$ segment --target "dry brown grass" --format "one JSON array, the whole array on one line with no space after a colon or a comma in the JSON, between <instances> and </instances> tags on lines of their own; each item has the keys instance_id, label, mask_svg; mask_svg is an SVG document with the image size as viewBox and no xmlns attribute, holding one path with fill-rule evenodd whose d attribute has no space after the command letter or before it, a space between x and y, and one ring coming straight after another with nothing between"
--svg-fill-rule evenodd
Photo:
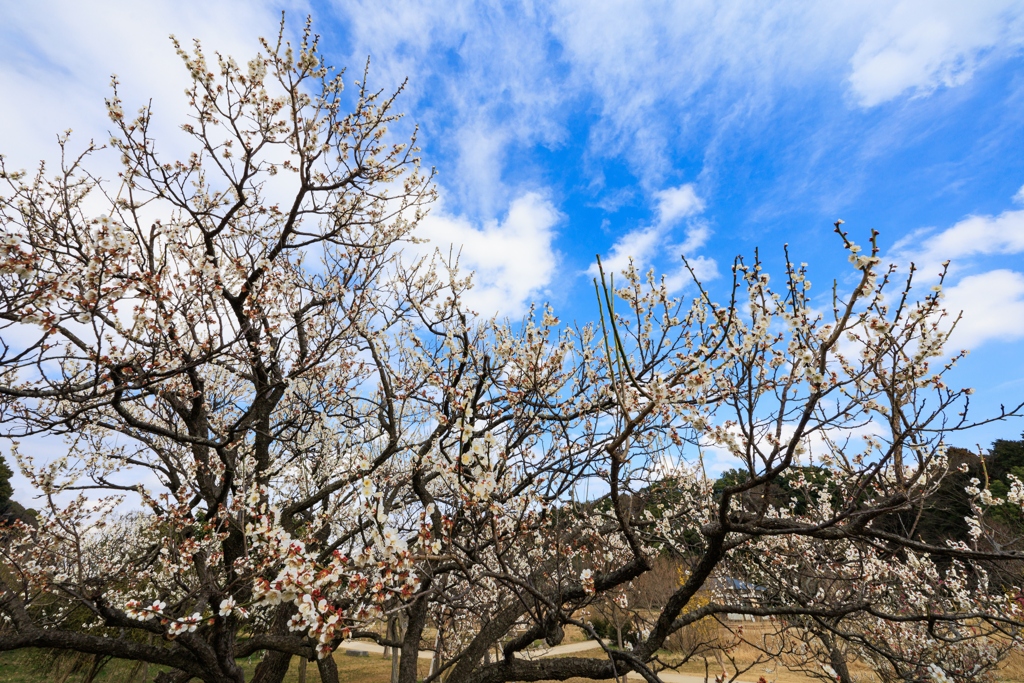
<instances>
[{"instance_id":1,"label":"dry brown grass","mask_svg":"<svg viewBox=\"0 0 1024 683\"><path fill-rule=\"evenodd\" d=\"M335 653L334 657L338 667L339 683L389 683L391 672L391 658L375 654L367 656L353 656L341 651ZM297 683L299 679L298 674L299 667L297 658L293 658L292 664L285 679L285 683ZM311 661L307 667L306 683L322 683L315 664ZM420 659L418 669L420 677L424 677L429 673L430 661L425 659Z\"/></svg>"},{"instance_id":2,"label":"dry brown grass","mask_svg":"<svg viewBox=\"0 0 1024 683\"><path fill-rule=\"evenodd\" d=\"M1024 681L1024 654L1017 652L1012 652L1005 660L1000 668L1000 679L1008 683L1019 683Z\"/></svg>"},{"instance_id":3,"label":"dry brown grass","mask_svg":"<svg viewBox=\"0 0 1024 683\"><path fill-rule=\"evenodd\" d=\"M390 682L391 660L372 654L367 657L350 656L341 651L335 655L341 683L386 683ZM802 674L790 672L776 662L768 662L756 665L739 678L744 681L757 681L761 675L770 683L809 683L817 680ZM1024 683L1024 655L1014 654L1008 658L999 678L1006 683ZM749 645L739 645L732 653L740 667L744 668L756 659L757 651ZM705 672L703 660L696 660L680 666L678 672L703 677ZM855 665L851 671L864 683L878 681L868 669ZM284 683L298 683L298 662L294 659ZM321 683L315 664L309 663L306 678L307 683ZM424 678L429 672L429 660L419 660L419 675ZM718 666L713 657L709 662L709 681L713 681ZM574 655L600 657L604 655L595 650ZM566 683L594 683L588 679L572 678Z\"/></svg>"},{"instance_id":4,"label":"dry brown grass","mask_svg":"<svg viewBox=\"0 0 1024 683\"><path fill-rule=\"evenodd\" d=\"M390 679L390 658L386 659L377 654L366 657L355 657L340 652L335 654L341 683L388 683ZM744 681L756 681L762 676L770 683L808 683L821 680L787 670L781 662L771 661L756 664L739 678ZM1024 683L1024 654L1014 653L1006 661L1000 672L1000 680L1006 683ZM740 644L730 652L740 669L748 668L761 654L752 645ZM877 679L868 668L855 662L851 667L851 671L861 683L877 683ZM703 677L705 673L704 660L698 659L679 666L678 672ZM321 683L314 664L307 668L306 683ZM298 683L298 668L294 661L285 683ZM713 681L715 673L719 670L715 658L709 658L709 680ZM765 626L749 624L744 629L750 638L759 630L766 630ZM424 677L429 671L429 660L419 660L419 674ZM573 655L599 657L604 656L598 649ZM567 683L592 683L589 679L573 678ZM581 633L572 633L574 643L583 639ZM571 632L567 630L565 642L569 642ZM736 670L729 666L729 672L733 674ZM723 628L722 637L726 634Z\"/></svg>"},{"instance_id":5,"label":"dry brown grass","mask_svg":"<svg viewBox=\"0 0 1024 683\"><path fill-rule=\"evenodd\" d=\"M341 651L334 654L341 683L386 683L390 682L391 660L380 655L353 656ZM16 652L0 655L0 681L23 683L53 683L52 672L47 673L47 668L38 666L38 654ZM739 677L741 681L755 682L762 676L770 683L809 683L816 680L805 675L788 671L782 663L774 661L761 661ZM1024 654L1012 653L1000 670L1000 680L1006 683L1024 683ZM750 645L740 644L730 652L740 669L745 669L758 658L758 651ZM128 663L115 662L100 676L99 681L124 681ZM704 659L698 658L678 667L678 672L703 678L705 671ZM851 670L862 683L876 682L877 678L866 668L855 663ZM321 683L315 663L307 665L306 683ZM285 679L285 683L298 683L298 659L293 659L291 668ZM748 637L755 638L765 626L749 624L743 629ZM424 678L429 672L430 661L422 658L419 662L419 675ZM713 656L708 663L709 680L713 680L719 667ZM603 657L603 653L596 649L568 656ZM250 677L258 658L241 663ZM582 640L582 633L572 633L567 630L565 642ZM573 678L567 683L592 683L587 679ZM734 670L730 665L729 672L734 674ZM672 656L663 653L667 660Z\"/></svg>"},{"instance_id":6,"label":"dry brown grass","mask_svg":"<svg viewBox=\"0 0 1024 683\"><path fill-rule=\"evenodd\" d=\"M724 660L726 670L730 677L740 670L739 680L752 683L763 677L769 683L820 683L820 679L787 669L783 660L765 660L765 655L748 643L740 643L728 651L734 662ZM699 657L678 666L675 670L680 673L703 678L707 671L709 681L713 681L715 674L722 670L713 656L709 656L705 670L705 659ZM1005 661L1000 671L999 680L1005 683L1024 683L1024 654L1014 652ZM879 679L864 663L855 661L849 666L858 683L878 683ZM746 638L756 642L773 628L768 624L746 623L743 630ZM603 653L596 649L571 656L604 657ZM720 643L728 639L728 630L721 628L719 634ZM671 653L662 653L662 659L672 662ZM571 679L572 683L584 683L584 679Z\"/></svg>"}]
</instances>

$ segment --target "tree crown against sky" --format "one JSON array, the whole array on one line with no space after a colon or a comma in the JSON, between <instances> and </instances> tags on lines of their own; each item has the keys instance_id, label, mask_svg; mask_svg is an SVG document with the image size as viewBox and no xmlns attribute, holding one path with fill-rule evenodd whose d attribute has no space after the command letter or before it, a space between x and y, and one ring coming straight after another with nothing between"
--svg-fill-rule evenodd
<instances>
[{"instance_id":1,"label":"tree crown against sky","mask_svg":"<svg viewBox=\"0 0 1024 683\"><path fill-rule=\"evenodd\" d=\"M999 501L974 487L968 540L934 545L882 521L920 507L948 475L945 435L967 426L966 391L946 385L943 346L955 318L944 313L941 285L915 300L909 280L882 265L874 235L862 248L836 223L855 281L823 311L812 306L808 267L790 262L776 287L758 259L735 261L730 298L718 305L695 278L692 298L672 297L665 282L635 270L596 278L599 320L585 326L563 325L549 307L536 308L520 325L474 317L463 302L470 283L443 254L416 255L415 228L433 194L430 175L420 173L414 142L393 143L394 99L358 83L347 114L341 78L326 68L308 28L300 45L264 41L264 52L246 64L180 48L189 76L191 155L165 159L150 135L152 111L129 115L115 92L107 103L122 171L117 181L102 183L87 170L94 149L65 155L60 171L30 175L3 168L0 319L4 320L0 417L8 438L45 434L67 439L67 455L45 463L16 448L19 464L42 495L39 527L17 525L4 536L0 648L49 647L165 664L161 680L242 681L236 657L264 651L255 680L279 681L293 655L316 660L325 681L338 678L329 654L346 636L369 636L401 650L399 681L416 681L416 654L429 627L440 659L436 677L455 682L611 678L632 670L655 682L665 640L703 618L735 613L775 617L781 629L795 630L840 673L851 651L907 670L968 680L982 671L959 666L997 643L1019 642L1020 588L992 571L1021 561L1018 552L991 543L984 513ZM645 575L666 554L685 567L685 580L651 610L632 650L606 650L606 658L523 659L517 656L538 638L557 644L570 624L591 632L588 608ZM717 490L699 454L716 448L746 475ZM719 588L738 575L771 592L755 605ZM805 505L749 494L781 480ZM375 626L399 614L405 626L386 636ZM1010 478L1009 504L1024 502L1020 481Z\"/></svg>"},{"instance_id":2,"label":"tree crown against sky","mask_svg":"<svg viewBox=\"0 0 1024 683\"><path fill-rule=\"evenodd\" d=\"M974 351L954 372L955 381L976 388L973 404L989 413L1024 376L1024 275L1019 268L1024 241L1024 162L1011 153L1024 130L1019 111L1024 5L1011 0L962 4L901 0L891 4L844 1L810 9L801 0L785 0L767 11L758 3L589 3L573 0L535 5L400 0L386 5L349 0L311 7L330 62L356 66L372 54L375 83L391 92L409 77L402 104L407 126L421 123L424 165L446 169L438 179L439 197L417 234L461 250L460 264L479 273L466 302L479 311L521 317L532 301L549 300L563 319L591 319L590 269L598 252L616 266L631 254L641 271L654 265L676 289L688 281L677 254L682 249L721 299L733 255L787 242L820 272L841 272L843 258L828 233L836 216L881 231L884 261L919 264L922 284L933 285L944 259L954 260L944 288L948 304L968 315L949 344ZM7 8L0 72L7 96L0 101L0 146L15 167L33 166L42 153L56 164L53 133L71 127L80 139L106 140L108 125L102 105L111 72L119 75L127 102L152 101L159 112L153 131L165 153L188 154L172 124L184 118L186 78L166 40L167 33L204 37L206 47L245 56L289 2L225 0L214 8L195 0L153 0L144 12L115 0L85 7L66 0L41 0ZM987 443L1006 434L996 425L981 428L963 443ZM784 268L779 248L764 252L772 273Z\"/></svg>"}]
</instances>

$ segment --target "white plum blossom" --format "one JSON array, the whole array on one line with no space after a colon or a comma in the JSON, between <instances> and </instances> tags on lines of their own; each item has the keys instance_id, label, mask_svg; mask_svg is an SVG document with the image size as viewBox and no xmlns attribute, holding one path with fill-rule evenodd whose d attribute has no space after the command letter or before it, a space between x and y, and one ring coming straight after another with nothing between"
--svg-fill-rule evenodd
<instances>
[{"instance_id":1,"label":"white plum blossom","mask_svg":"<svg viewBox=\"0 0 1024 683\"><path fill-rule=\"evenodd\" d=\"M229 617L236 607L236 603L233 597L230 596L220 602L218 613L221 617Z\"/></svg>"}]
</instances>

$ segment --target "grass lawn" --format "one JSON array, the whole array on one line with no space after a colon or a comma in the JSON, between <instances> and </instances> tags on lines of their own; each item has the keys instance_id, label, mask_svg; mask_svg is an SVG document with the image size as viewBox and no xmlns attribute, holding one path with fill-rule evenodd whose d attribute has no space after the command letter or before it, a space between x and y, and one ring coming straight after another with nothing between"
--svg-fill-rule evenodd
<instances>
[{"instance_id":1,"label":"grass lawn","mask_svg":"<svg viewBox=\"0 0 1024 683\"><path fill-rule=\"evenodd\" d=\"M37 650L25 650L14 652L0 653L0 683L80 683L86 677L92 658L83 658L76 663L72 656L55 663L49 653ZM386 683L390 680L391 660L375 654L367 656L353 656L342 651L335 653L340 683ZM140 683L151 681L160 669L151 665L144 679L142 669L129 662L113 660L106 664L95 678L96 683ZM756 665L741 678L748 681L756 681L762 674L770 683L810 683L811 679L805 676L788 672L784 668L770 664ZM1010 683L1024 680L1024 658L1017 655L1009 657L1000 680ZM701 662L692 662L679 668L681 672L703 676L704 668ZM299 667L297 658L293 658L292 665L285 679L285 683L299 683ZM321 683L315 663L307 665L306 683ZM240 661L249 679L257 664L259 656ZM421 659L419 663L420 676L425 676L429 669L429 661ZM863 681L878 681L875 677L863 670L856 670ZM603 656L597 650L577 654L583 656ZM585 679L572 679L566 683L590 683ZM717 666L712 661L711 672L712 681ZM742 663L744 653L737 652Z\"/></svg>"},{"instance_id":2,"label":"grass lawn","mask_svg":"<svg viewBox=\"0 0 1024 683\"><path fill-rule=\"evenodd\" d=\"M78 683L84 679L89 669L91 658L79 662L76 669L73 657L55 664L49 653L36 650L24 650L15 652L0 653L0 683ZM378 655L362 656L352 656L339 651L335 655L341 683L386 683L390 680L391 660ZM94 679L96 683L141 683L151 681L160 668L152 664L145 678L142 677L144 672L133 663L117 660L110 660ZM297 658L293 658L290 670L285 679L285 683L297 683L299 679L299 667ZM307 664L306 683L321 683L315 663ZM258 655L240 662L249 679L259 661ZM419 660L420 675L425 676L429 670L429 660Z\"/></svg>"}]
</instances>

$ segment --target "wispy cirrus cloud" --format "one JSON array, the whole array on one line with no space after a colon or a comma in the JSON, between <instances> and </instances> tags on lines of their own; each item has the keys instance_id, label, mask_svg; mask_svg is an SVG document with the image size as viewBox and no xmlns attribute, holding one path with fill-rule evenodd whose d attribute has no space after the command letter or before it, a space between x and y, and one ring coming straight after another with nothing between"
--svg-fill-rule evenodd
<instances>
[{"instance_id":1,"label":"wispy cirrus cloud","mask_svg":"<svg viewBox=\"0 0 1024 683\"><path fill-rule=\"evenodd\" d=\"M905 97L920 97L969 82L982 65L1019 53L1024 37L1024 6L1007 0L967 3L926 1L809 3L796 0L768 5L747 0L736 3L602 0L587 2L560 0L547 4L342 0L316 9L316 24L336 62L357 68L371 55L370 83L388 89L410 79L401 107L411 114L404 126L421 123L428 164L442 166L442 190L453 239L477 234L455 226L503 225L518 201L536 189L558 211L559 183L533 151L559 152L567 144L583 144L582 185L647 199L652 218L646 226L610 235L610 261L630 255L647 264L682 251L710 278L715 272L710 224L703 212L716 205L714 146L755 121L762 123L795 92L831 92L852 109L870 108ZM0 31L6 49L0 57L0 148L17 165L31 165L43 149L53 149L54 132L73 126L79 139L104 139L107 126L102 105L111 72L120 74L129 107L154 99L158 125L171 124L161 135L173 139L185 76L165 36L173 32L185 40L202 37L208 47L243 57L256 49L256 35L273 33L282 7L296 21L311 9L303 0L216 3L159 0L143 5L114 0L88 4L51 0L10 6ZM595 181L607 160L622 160L634 177L628 192ZM538 239L541 264L558 262L552 240ZM704 165L700 174L679 171L681 155ZM677 185L680 177L698 178L701 198L686 184ZM497 276L516 270L512 263L488 270ZM523 240L543 233L524 229Z\"/></svg>"},{"instance_id":2,"label":"wispy cirrus cloud","mask_svg":"<svg viewBox=\"0 0 1024 683\"><path fill-rule=\"evenodd\" d=\"M955 87L967 83L983 61L1017 51L1024 43L1024 9L1019 2L1004 0L970 2L923 0L904 0L878 15L861 41L850 60L852 71L849 82L852 93L861 106L872 107L909 92L917 96L926 95L941 87Z\"/></svg>"},{"instance_id":3,"label":"wispy cirrus cloud","mask_svg":"<svg viewBox=\"0 0 1024 683\"><path fill-rule=\"evenodd\" d=\"M705 201L714 205L716 165L728 162L716 150L752 127L772 136L771 116L797 93L827 93L853 113L912 96L918 98L969 82L981 65L1018 54L1023 36L1024 5L1008 1L963 3L902 0L896 3L843 1L825 4L795 1L767 5L752 0L735 3L603 0L557 0L547 5L426 1L386 3L339 1L331 5L343 24L344 51L349 62L373 54L375 77L393 85L408 77L416 120L423 124L425 147L447 168L441 179L451 209L480 222L498 218L525 189L553 186L548 167L534 162L537 147L557 153L569 140L586 140L581 182L600 193L623 190L604 181L604 163L623 161L635 178L635 196L650 197L679 179L679 157L696 158ZM645 263L669 245L689 251L710 232L694 220L686 237L667 233L657 217L650 224L610 236L609 266L619 266L627 254ZM841 150L868 156L902 138L897 119L858 150ZM842 136L826 131L809 144L808 154L823 159ZM813 182L813 173L792 169L787 183ZM618 205L596 199L591 202L616 212ZM712 261L701 261L704 274L713 274Z\"/></svg>"},{"instance_id":4,"label":"wispy cirrus cloud","mask_svg":"<svg viewBox=\"0 0 1024 683\"><path fill-rule=\"evenodd\" d=\"M707 222L698 217L705 209L705 205L698 195L694 184L689 183L656 192L653 196L653 212L657 218L654 224L636 229L623 234L614 242L602 264L606 272L615 273L625 271L631 263L641 271L652 265L664 266L669 272L666 283L670 291L678 291L688 280L691 274L677 260L680 255L686 256L695 275L702 280L712 279L718 274L714 259L696 253L708 242L712 232ZM684 221L685 225L680 243L676 228ZM599 272L595 262L587 270L592 277Z\"/></svg>"}]
</instances>

